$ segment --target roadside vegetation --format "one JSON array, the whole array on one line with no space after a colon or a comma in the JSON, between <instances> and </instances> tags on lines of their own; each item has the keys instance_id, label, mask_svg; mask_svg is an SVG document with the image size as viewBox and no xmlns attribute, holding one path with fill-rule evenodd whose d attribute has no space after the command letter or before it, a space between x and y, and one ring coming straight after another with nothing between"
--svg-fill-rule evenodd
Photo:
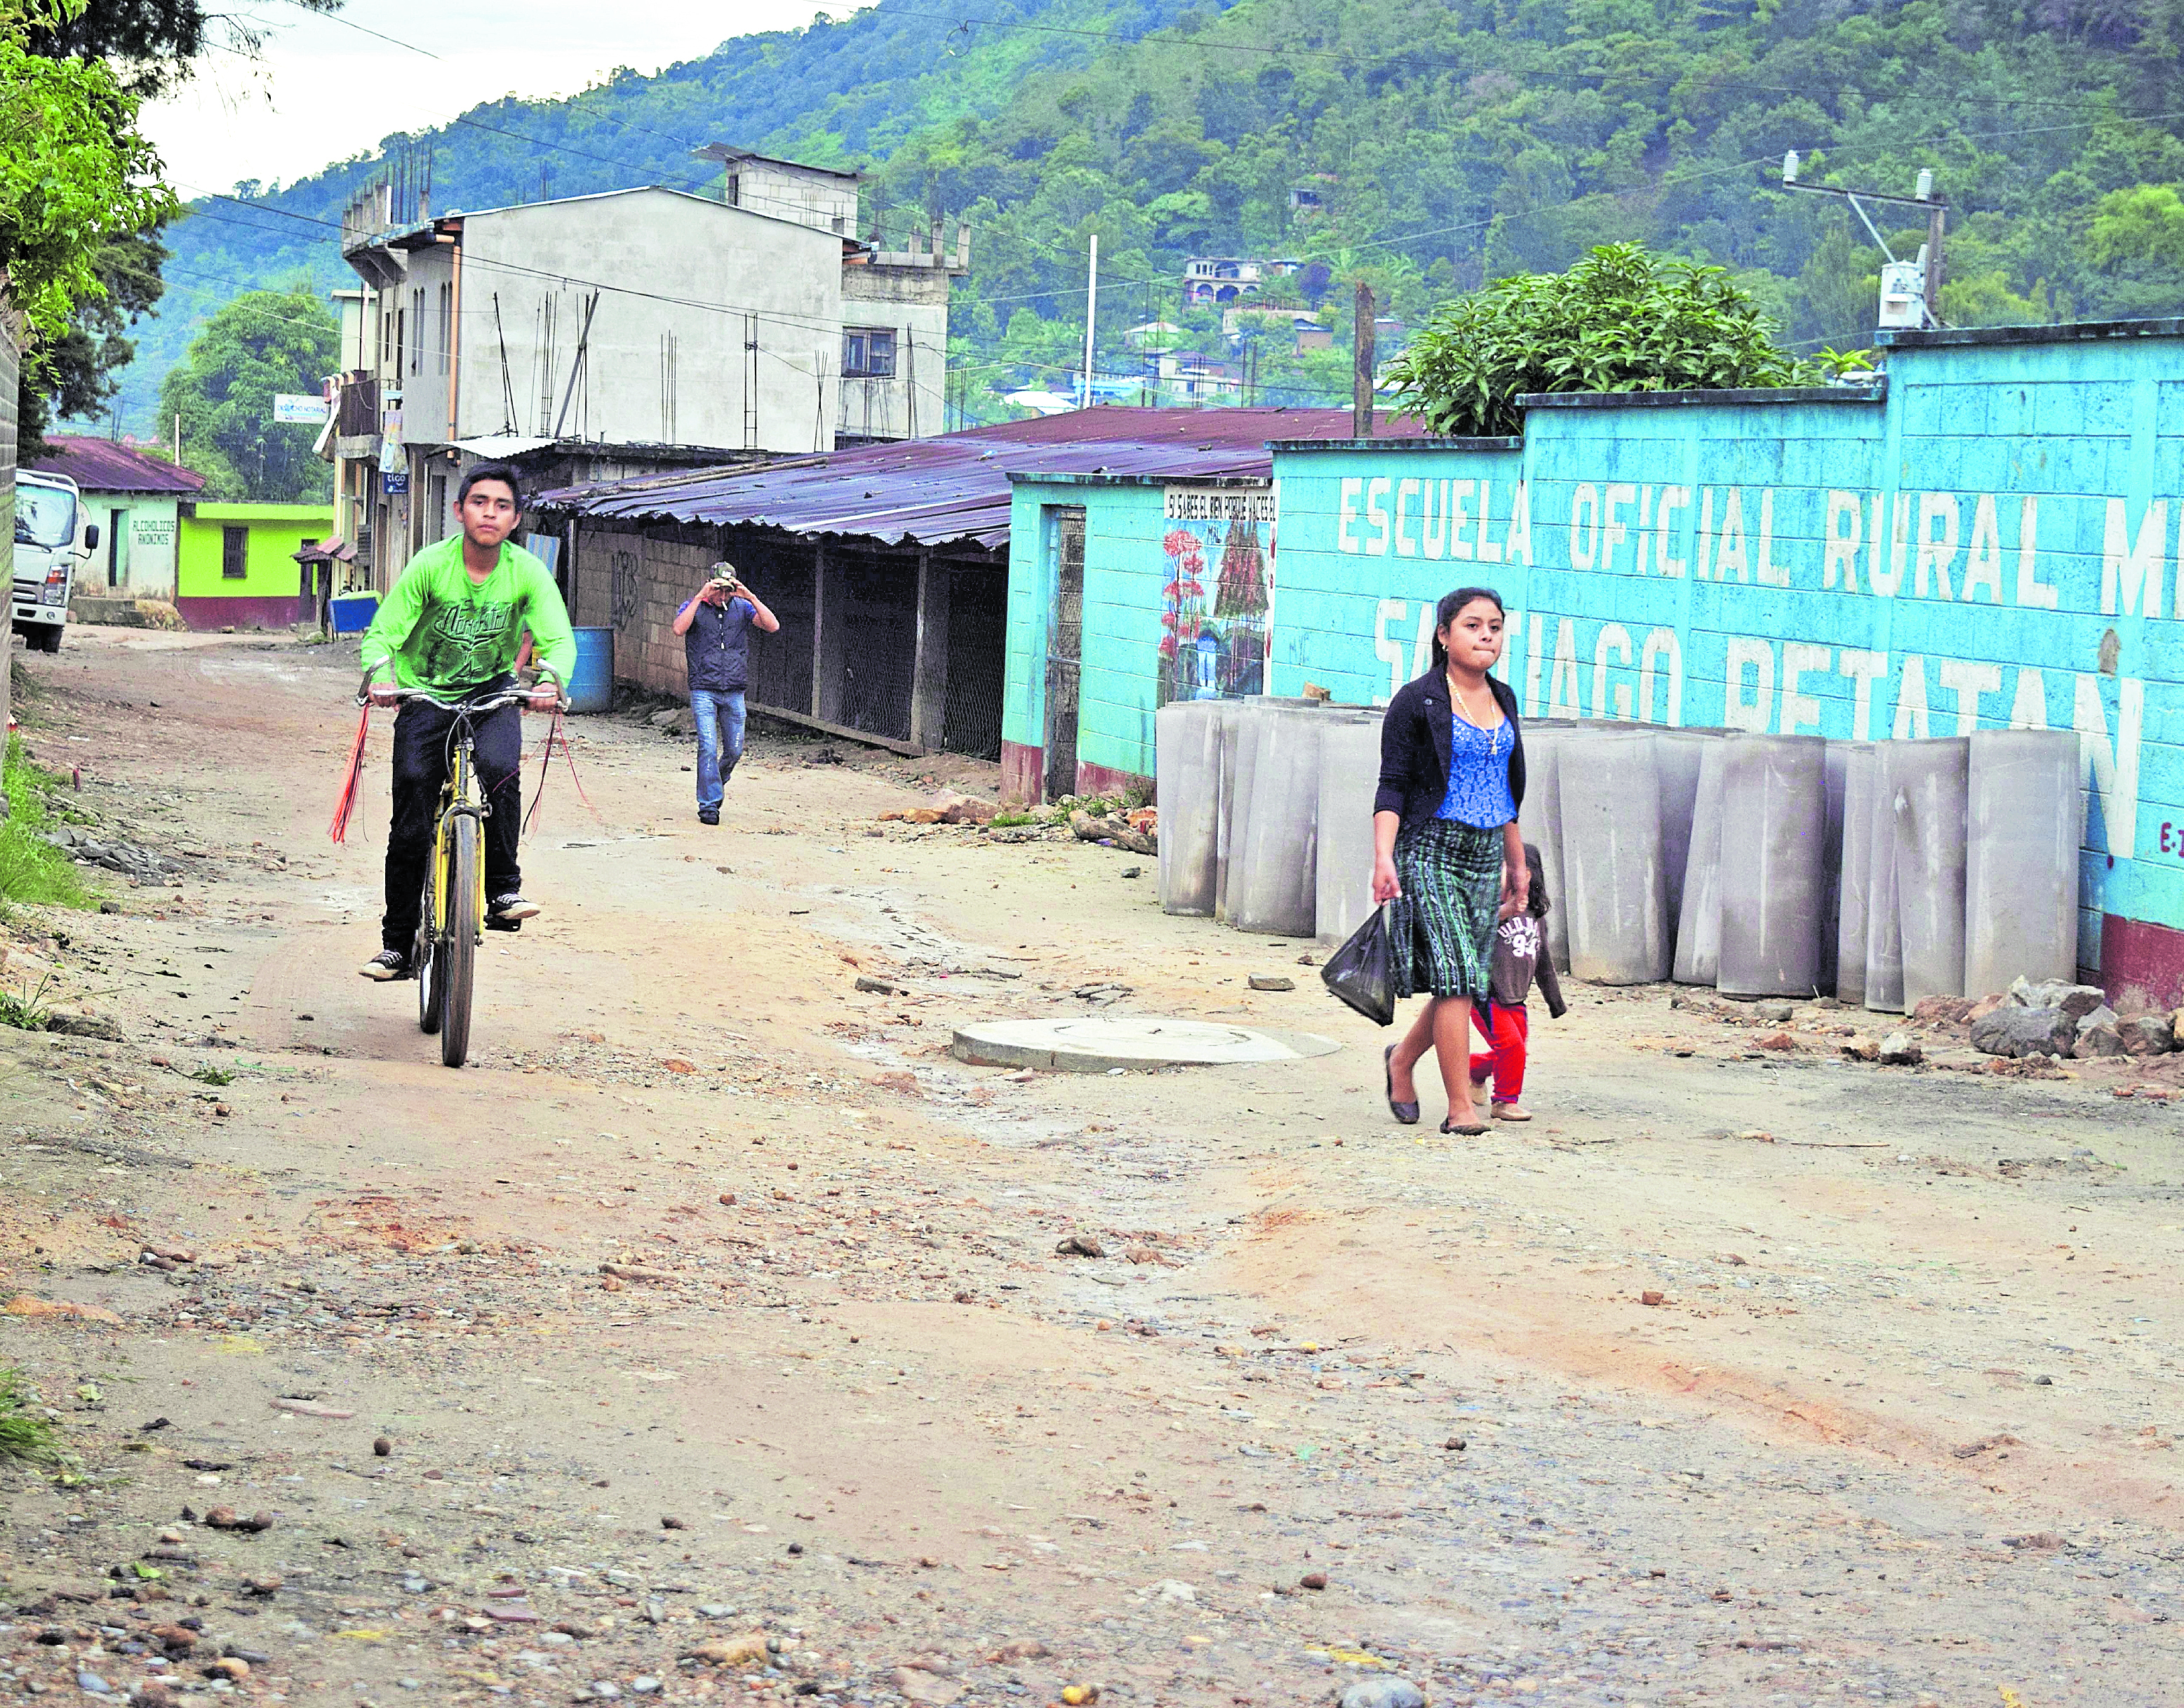
<instances>
[{"instance_id":1,"label":"roadside vegetation","mask_svg":"<svg viewBox=\"0 0 2184 1708\"><path fill-rule=\"evenodd\" d=\"M4 789L8 811L0 825L0 918L18 905L41 905L83 908L94 900L81 875L62 851L45 840L44 834L53 818L47 796L58 780L34 764L23 751L20 738L9 738L0 766L0 787Z\"/></svg>"},{"instance_id":2,"label":"roadside vegetation","mask_svg":"<svg viewBox=\"0 0 2184 1708\"><path fill-rule=\"evenodd\" d=\"M0 1460L47 1467L64 1462L65 1457L55 1425L36 1409L36 1395L29 1390L20 1371L0 1366Z\"/></svg>"}]
</instances>

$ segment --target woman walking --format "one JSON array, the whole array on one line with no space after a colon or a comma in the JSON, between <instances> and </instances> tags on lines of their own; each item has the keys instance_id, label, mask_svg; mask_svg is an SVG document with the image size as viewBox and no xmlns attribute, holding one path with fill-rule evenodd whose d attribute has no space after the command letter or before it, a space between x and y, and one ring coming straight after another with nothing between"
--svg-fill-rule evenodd
<instances>
[{"instance_id":1,"label":"woman walking","mask_svg":"<svg viewBox=\"0 0 2184 1708\"><path fill-rule=\"evenodd\" d=\"M1505 613L1497 593L1471 586L1446 594L1436 608L1432 670L1398 691L1384 717L1380 776L1375 802L1373 891L1375 902L1392 902L1387 923L1397 996L1426 994L1430 999L1402 1038L1385 1051L1386 1096L1397 1121L1412 1125L1419 1119L1414 1070L1429 1047L1436 1052L1450 1108L1442 1132L1475 1136L1487 1130L1473 1107L1470 1069L1472 1006L1491 1002L1492 937L1498 922L1523 906L1528 892L1526 857L1516 818L1524 792L1524 759L1515 695L1488 673L1503 653Z\"/></svg>"}]
</instances>

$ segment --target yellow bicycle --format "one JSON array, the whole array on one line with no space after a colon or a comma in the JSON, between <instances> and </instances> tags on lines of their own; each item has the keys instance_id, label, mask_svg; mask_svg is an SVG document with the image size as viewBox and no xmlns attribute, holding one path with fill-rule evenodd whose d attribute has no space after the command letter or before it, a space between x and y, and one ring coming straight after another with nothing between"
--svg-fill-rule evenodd
<instances>
[{"instance_id":1,"label":"yellow bicycle","mask_svg":"<svg viewBox=\"0 0 2184 1708\"><path fill-rule=\"evenodd\" d=\"M439 1035L443 1063L453 1069L465 1065L469 1047L476 952L482 941L486 915L483 826L490 808L476 788L474 721L510 705L530 703L529 689L512 688L453 703L415 689L401 690L395 700L423 701L454 715L448 735L448 765L436 816L432 855L426 867L418 933L411 954L419 988L419 1024L423 1033Z\"/></svg>"}]
</instances>

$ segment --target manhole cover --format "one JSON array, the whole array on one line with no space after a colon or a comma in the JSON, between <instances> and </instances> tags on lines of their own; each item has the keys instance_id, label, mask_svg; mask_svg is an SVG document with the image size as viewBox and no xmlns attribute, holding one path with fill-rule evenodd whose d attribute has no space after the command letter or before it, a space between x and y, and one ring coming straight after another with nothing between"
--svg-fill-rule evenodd
<instances>
[{"instance_id":1,"label":"manhole cover","mask_svg":"<svg viewBox=\"0 0 2184 1708\"><path fill-rule=\"evenodd\" d=\"M950 1052L959 1059L978 1064L1080 1072L1167 1066L1212 1066L1291 1060L1330 1053L1339 1047L1334 1041L1309 1034L1279 1034L1197 1020L1154 1016L1109 1017L997 1022L960 1028L954 1035Z\"/></svg>"}]
</instances>

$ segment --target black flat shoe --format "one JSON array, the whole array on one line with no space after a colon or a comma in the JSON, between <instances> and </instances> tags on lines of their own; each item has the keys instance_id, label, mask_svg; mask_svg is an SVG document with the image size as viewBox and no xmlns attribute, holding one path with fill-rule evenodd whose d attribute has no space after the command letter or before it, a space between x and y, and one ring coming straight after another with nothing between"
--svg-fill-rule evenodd
<instances>
[{"instance_id":1,"label":"black flat shoe","mask_svg":"<svg viewBox=\"0 0 2184 1708\"><path fill-rule=\"evenodd\" d=\"M1395 1046L1391 1044L1384 1051L1384 1068L1388 1105L1396 1120L1401 1125L1417 1125L1420 1118L1419 1103L1415 1101L1405 1102L1396 1100L1392 1088L1392 1055Z\"/></svg>"},{"instance_id":2,"label":"black flat shoe","mask_svg":"<svg viewBox=\"0 0 2184 1708\"><path fill-rule=\"evenodd\" d=\"M1440 1132L1444 1135L1470 1137L1483 1136L1489 1130L1485 1123L1473 1123L1453 1125L1445 1119L1439 1129Z\"/></svg>"}]
</instances>

